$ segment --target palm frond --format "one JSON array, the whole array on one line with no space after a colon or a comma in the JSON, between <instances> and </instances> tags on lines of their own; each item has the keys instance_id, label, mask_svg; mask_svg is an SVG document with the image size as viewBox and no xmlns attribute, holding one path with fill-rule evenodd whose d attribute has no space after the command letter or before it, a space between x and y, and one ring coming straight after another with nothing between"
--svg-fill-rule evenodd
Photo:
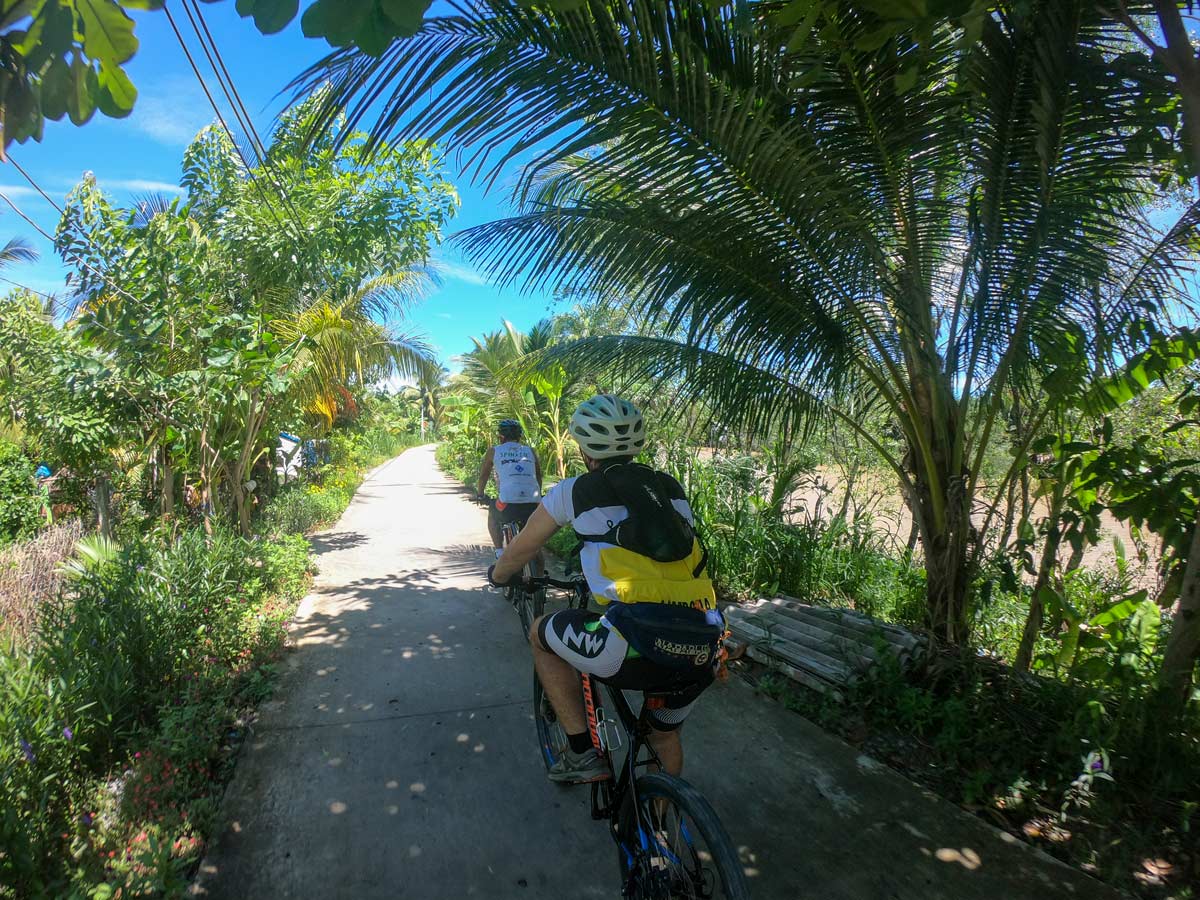
<instances>
[{"instance_id":1,"label":"palm frond","mask_svg":"<svg viewBox=\"0 0 1200 900\"><path fill-rule=\"evenodd\" d=\"M6 242L0 249L0 268L16 263L37 261L38 253L28 242L21 238L13 238Z\"/></svg>"}]
</instances>

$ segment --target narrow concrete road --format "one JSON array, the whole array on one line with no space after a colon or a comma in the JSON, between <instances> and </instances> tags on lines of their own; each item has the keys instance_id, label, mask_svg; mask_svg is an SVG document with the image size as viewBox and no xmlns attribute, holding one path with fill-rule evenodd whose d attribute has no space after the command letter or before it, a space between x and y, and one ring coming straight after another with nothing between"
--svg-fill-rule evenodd
<instances>
[{"instance_id":1,"label":"narrow concrete road","mask_svg":"<svg viewBox=\"0 0 1200 900\"><path fill-rule=\"evenodd\" d=\"M515 615L500 597L481 588L487 562L485 513L436 470L432 448L418 448L375 470L335 528L315 538L322 572L298 613L282 683L245 744L223 808L225 827L201 867L193 892L209 898L618 898L617 857L602 824L590 820L585 789L558 788L545 780L530 711L531 663ZM947 804L732 679L709 690L687 726L688 778L709 797L739 847L755 898L877 900L1116 898L1116 894Z\"/></svg>"}]
</instances>

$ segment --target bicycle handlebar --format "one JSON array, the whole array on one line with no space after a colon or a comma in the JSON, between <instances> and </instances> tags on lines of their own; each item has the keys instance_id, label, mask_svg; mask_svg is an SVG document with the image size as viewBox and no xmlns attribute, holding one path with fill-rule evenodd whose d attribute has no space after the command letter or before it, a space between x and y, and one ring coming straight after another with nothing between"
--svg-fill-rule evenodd
<instances>
[{"instance_id":1,"label":"bicycle handlebar","mask_svg":"<svg viewBox=\"0 0 1200 900\"><path fill-rule=\"evenodd\" d=\"M566 580L560 580L552 578L548 576L542 576L538 577L531 577L523 581L523 584L533 588L546 587L553 587L564 590L574 590L587 587L586 579L581 578Z\"/></svg>"}]
</instances>

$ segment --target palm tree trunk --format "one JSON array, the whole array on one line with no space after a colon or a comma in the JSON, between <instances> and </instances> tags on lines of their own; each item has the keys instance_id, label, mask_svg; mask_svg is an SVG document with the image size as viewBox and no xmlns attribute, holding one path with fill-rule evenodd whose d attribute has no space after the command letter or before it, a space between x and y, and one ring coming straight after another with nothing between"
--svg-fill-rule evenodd
<instances>
[{"instance_id":1,"label":"palm tree trunk","mask_svg":"<svg viewBox=\"0 0 1200 900\"><path fill-rule=\"evenodd\" d=\"M965 493L961 488L961 478L940 498L944 509L941 524L933 513L931 498L924 476L918 471L917 488L921 496L917 508L921 523L927 584L927 623L932 632L950 644L964 644L969 636L968 596L971 582L969 555L971 540L970 506Z\"/></svg>"},{"instance_id":2,"label":"palm tree trunk","mask_svg":"<svg viewBox=\"0 0 1200 900\"><path fill-rule=\"evenodd\" d=\"M919 344L911 341L906 348L906 363L913 406L907 410L906 429L913 461L916 514L920 517L927 583L926 621L931 631L949 644L963 645L969 638L969 596L973 573L971 551L976 539L971 518L972 498L968 487L973 481L964 465L965 447L952 385L939 364L924 350L935 343L931 340Z\"/></svg>"},{"instance_id":3,"label":"palm tree trunk","mask_svg":"<svg viewBox=\"0 0 1200 900\"><path fill-rule=\"evenodd\" d=\"M1190 696L1197 657L1200 653L1200 508L1198 510L1179 595L1178 605L1169 639L1165 651L1162 670L1162 682L1170 697L1182 708Z\"/></svg>"},{"instance_id":4,"label":"palm tree trunk","mask_svg":"<svg viewBox=\"0 0 1200 900\"><path fill-rule=\"evenodd\" d=\"M1058 520L1062 513L1066 490L1064 466L1060 465L1055 480L1055 487L1047 514L1048 531L1044 545L1021 641L1013 665L1019 671L1028 671L1031 665L1033 652L1044 618L1043 592L1049 585L1056 561L1061 540L1061 528Z\"/></svg>"},{"instance_id":5,"label":"palm tree trunk","mask_svg":"<svg viewBox=\"0 0 1200 900\"><path fill-rule=\"evenodd\" d=\"M1042 601L1043 592L1048 586L1052 575L1060 541L1060 529L1055 525L1047 536L1038 572L1032 592L1029 611L1025 622L1021 641L1013 665L1017 671L1029 671L1032 661L1037 639L1044 621L1044 605Z\"/></svg>"},{"instance_id":6,"label":"palm tree trunk","mask_svg":"<svg viewBox=\"0 0 1200 900\"><path fill-rule=\"evenodd\" d=\"M1183 148L1200 182L1200 64L1176 0L1155 0L1155 9L1166 43L1166 49L1156 48L1156 55L1175 79L1181 100Z\"/></svg>"},{"instance_id":7,"label":"palm tree trunk","mask_svg":"<svg viewBox=\"0 0 1200 900\"><path fill-rule=\"evenodd\" d=\"M113 527L111 515L111 486L106 475L99 475L96 479L94 489L94 501L98 531L105 537L111 538L113 533Z\"/></svg>"}]
</instances>

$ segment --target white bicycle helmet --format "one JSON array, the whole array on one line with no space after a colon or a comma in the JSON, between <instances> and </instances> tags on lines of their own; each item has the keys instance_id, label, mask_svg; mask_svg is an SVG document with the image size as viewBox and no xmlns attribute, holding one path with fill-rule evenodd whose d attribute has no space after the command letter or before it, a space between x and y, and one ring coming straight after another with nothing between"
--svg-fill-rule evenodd
<instances>
[{"instance_id":1,"label":"white bicycle helmet","mask_svg":"<svg viewBox=\"0 0 1200 900\"><path fill-rule=\"evenodd\" d=\"M581 403L574 413L570 423L570 432L586 455L594 459L601 459L635 455L643 449L645 442L645 429L642 415L636 407L628 401L611 394L599 394Z\"/></svg>"}]
</instances>

